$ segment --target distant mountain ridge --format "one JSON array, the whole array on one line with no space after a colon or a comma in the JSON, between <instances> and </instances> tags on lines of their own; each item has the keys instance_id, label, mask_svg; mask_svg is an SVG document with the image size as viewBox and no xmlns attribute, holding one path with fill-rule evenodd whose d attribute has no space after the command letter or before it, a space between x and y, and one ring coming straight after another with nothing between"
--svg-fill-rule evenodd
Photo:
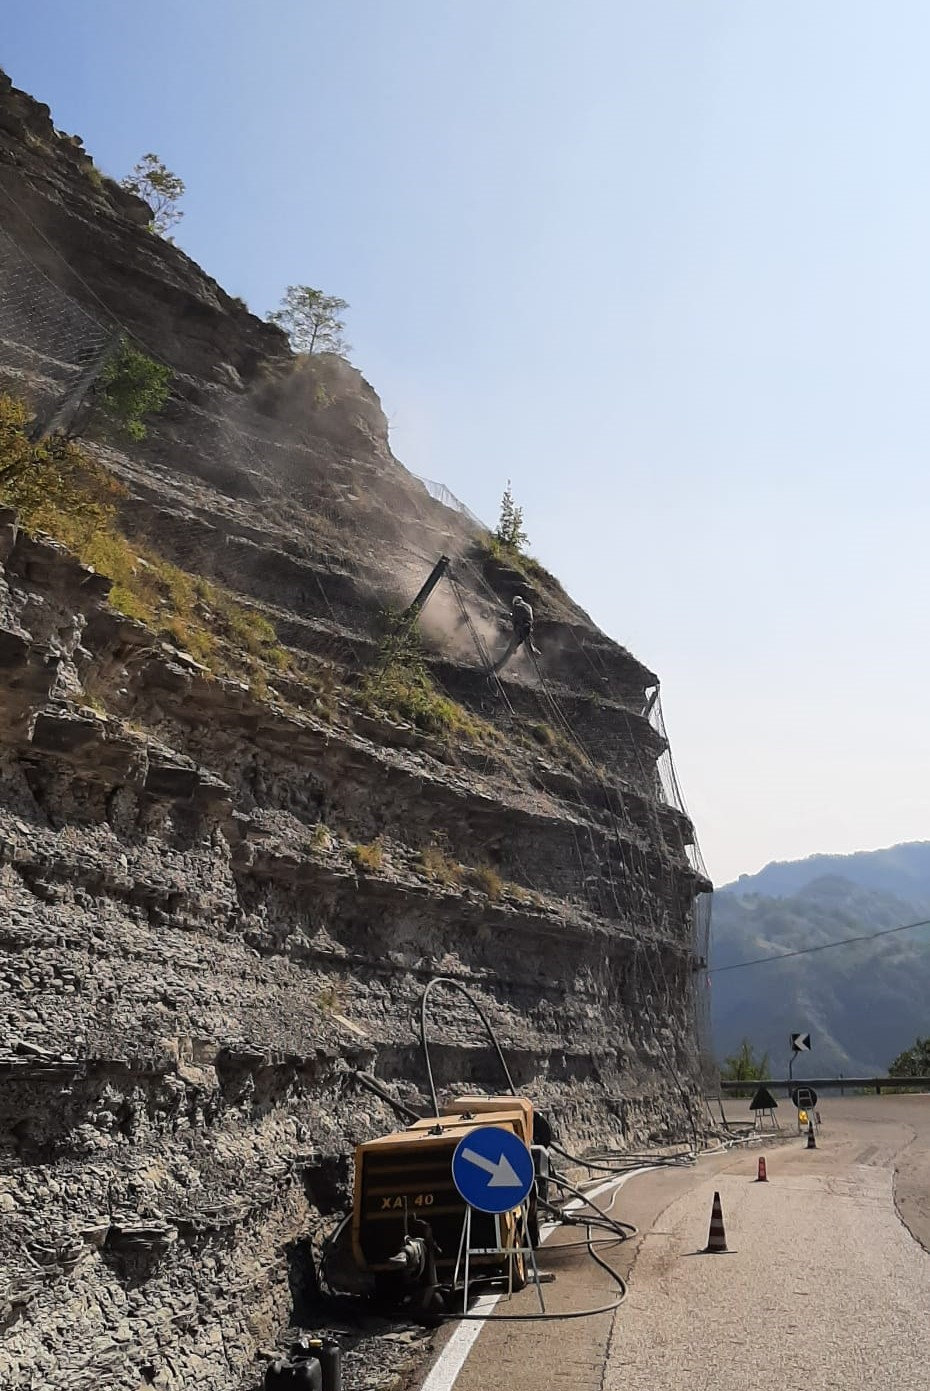
<instances>
[{"instance_id":1,"label":"distant mountain ridge","mask_svg":"<svg viewBox=\"0 0 930 1391\"><path fill-rule=\"evenodd\" d=\"M924 902L930 905L930 842L914 841L876 850L839 854L817 854L797 861L772 861L756 874L741 876L721 890L741 896L752 893L780 897L795 893L813 881L826 876L840 877L856 884L902 896L913 902Z\"/></svg>"},{"instance_id":2,"label":"distant mountain ridge","mask_svg":"<svg viewBox=\"0 0 930 1391\"><path fill-rule=\"evenodd\" d=\"M769 1051L772 1074L785 1075L790 1031L811 1030L814 1051L797 1059L796 1076L883 1074L890 1062L920 1034L930 1033L930 928L919 928L864 943L789 958L783 962L721 972L718 968L779 955L900 926L930 916L930 842L917 842L849 855L816 855L801 861L772 863L755 875L743 877L715 893L711 959L712 1021L718 1058L733 1053L747 1036L759 1052Z\"/></svg>"}]
</instances>

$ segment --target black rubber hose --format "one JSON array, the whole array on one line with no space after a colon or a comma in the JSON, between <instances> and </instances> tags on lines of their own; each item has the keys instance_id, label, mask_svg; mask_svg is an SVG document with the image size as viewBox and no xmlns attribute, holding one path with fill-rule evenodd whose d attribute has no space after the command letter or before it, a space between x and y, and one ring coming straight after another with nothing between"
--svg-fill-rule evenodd
<instances>
[{"instance_id":1,"label":"black rubber hose","mask_svg":"<svg viewBox=\"0 0 930 1391\"><path fill-rule=\"evenodd\" d=\"M620 1176L639 1167L645 1163L657 1166L679 1166L686 1163L694 1163L693 1154L684 1154L676 1156L651 1156L647 1154L630 1154L626 1156L618 1154L617 1162L610 1164L572 1154L553 1140L549 1147L577 1166Z\"/></svg>"},{"instance_id":2,"label":"black rubber hose","mask_svg":"<svg viewBox=\"0 0 930 1391\"><path fill-rule=\"evenodd\" d=\"M623 1278L615 1271L597 1254L595 1242L589 1224L585 1245L592 1258L611 1278L619 1287L620 1292L617 1298L609 1304L592 1308L562 1312L545 1312L510 1315L476 1314L444 1315L441 1322L477 1321L493 1324L504 1322L564 1321L595 1316L614 1312L622 1305L627 1293L627 1285Z\"/></svg>"},{"instance_id":3,"label":"black rubber hose","mask_svg":"<svg viewBox=\"0 0 930 1391\"><path fill-rule=\"evenodd\" d=\"M558 1178L553 1177L549 1180L566 1189L584 1201L586 1206L592 1209L595 1215L578 1215L570 1212L566 1212L545 1200L539 1200L542 1206L564 1225L578 1226L594 1224L614 1233L623 1241L637 1234L636 1226L613 1217L610 1213L584 1197L583 1193Z\"/></svg>"},{"instance_id":4,"label":"black rubber hose","mask_svg":"<svg viewBox=\"0 0 930 1391\"><path fill-rule=\"evenodd\" d=\"M353 1070L353 1075L361 1084L380 1097L408 1120L414 1122L421 1120L421 1115L393 1096L373 1077L365 1072Z\"/></svg>"},{"instance_id":5,"label":"black rubber hose","mask_svg":"<svg viewBox=\"0 0 930 1391\"><path fill-rule=\"evenodd\" d=\"M516 1088L491 1024L483 1008L464 986L458 981L452 978L437 977L428 982L422 994L420 1005L420 1041L434 1113L438 1120L440 1115L438 1099L432 1069L426 1031L427 1004L431 990L437 985L445 985L455 989L464 995L480 1018L498 1058L510 1092L516 1096Z\"/></svg>"}]
</instances>

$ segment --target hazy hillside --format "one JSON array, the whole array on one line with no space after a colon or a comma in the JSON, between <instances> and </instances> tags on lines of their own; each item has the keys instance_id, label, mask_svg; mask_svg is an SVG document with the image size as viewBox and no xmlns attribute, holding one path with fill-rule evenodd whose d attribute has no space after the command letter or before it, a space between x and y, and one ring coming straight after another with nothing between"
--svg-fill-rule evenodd
<instances>
[{"instance_id":1,"label":"hazy hillside","mask_svg":"<svg viewBox=\"0 0 930 1391\"><path fill-rule=\"evenodd\" d=\"M734 1050L744 1036L771 1055L772 1072L783 1075L787 1065L789 1032L810 1029L815 1046L810 1056L799 1058L796 1075L882 1073L896 1054L930 1028L930 927L878 940L712 976L714 1034L718 1057ZM715 894L712 965L717 967L894 927L930 914L930 844L914 844L846 857L816 856L804 861L770 865L757 876L745 878ZM894 865L902 870L895 884Z\"/></svg>"},{"instance_id":2,"label":"hazy hillside","mask_svg":"<svg viewBox=\"0 0 930 1391\"><path fill-rule=\"evenodd\" d=\"M837 876L857 885L890 893L904 898L911 903L930 906L930 842L909 842L878 850L842 855L817 854L802 860L770 863L755 875L741 875L738 880L724 887L735 895L762 894L778 897L794 894L814 880L829 876Z\"/></svg>"}]
</instances>

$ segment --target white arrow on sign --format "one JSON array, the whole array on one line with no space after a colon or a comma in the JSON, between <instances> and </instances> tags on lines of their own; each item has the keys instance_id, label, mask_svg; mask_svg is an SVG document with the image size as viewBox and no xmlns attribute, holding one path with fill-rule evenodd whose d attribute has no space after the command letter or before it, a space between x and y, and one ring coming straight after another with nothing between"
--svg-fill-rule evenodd
<instances>
[{"instance_id":1,"label":"white arrow on sign","mask_svg":"<svg viewBox=\"0 0 930 1391\"><path fill-rule=\"evenodd\" d=\"M487 1187L522 1187L521 1181L503 1152L497 1162L493 1161L470 1149L463 1149L462 1158L470 1162L491 1175Z\"/></svg>"},{"instance_id":2,"label":"white arrow on sign","mask_svg":"<svg viewBox=\"0 0 930 1391\"><path fill-rule=\"evenodd\" d=\"M791 1045L794 1051L811 1051L811 1042L809 1033L795 1033L791 1035Z\"/></svg>"}]
</instances>

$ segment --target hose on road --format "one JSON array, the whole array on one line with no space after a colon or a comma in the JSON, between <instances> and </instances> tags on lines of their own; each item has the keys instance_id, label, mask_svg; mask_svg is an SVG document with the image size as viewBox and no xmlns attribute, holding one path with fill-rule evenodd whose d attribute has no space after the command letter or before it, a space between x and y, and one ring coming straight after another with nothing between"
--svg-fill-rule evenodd
<instances>
[{"instance_id":1,"label":"hose on road","mask_svg":"<svg viewBox=\"0 0 930 1391\"><path fill-rule=\"evenodd\" d=\"M628 1288L625 1281L598 1253L596 1248L600 1245L615 1245L618 1238L596 1241L592 1235L592 1224L587 1223L587 1240L577 1245L584 1245L591 1257L611 1278L619 1288L619 1295L608 1304L579 1310L538 1312L522 1314L493 1315L468 1313L443 1315L442 1322L477 1321L495 1324L504 1322L565 1321L614 1313L624 1303Z\"/></svg>"}]
</instances>

